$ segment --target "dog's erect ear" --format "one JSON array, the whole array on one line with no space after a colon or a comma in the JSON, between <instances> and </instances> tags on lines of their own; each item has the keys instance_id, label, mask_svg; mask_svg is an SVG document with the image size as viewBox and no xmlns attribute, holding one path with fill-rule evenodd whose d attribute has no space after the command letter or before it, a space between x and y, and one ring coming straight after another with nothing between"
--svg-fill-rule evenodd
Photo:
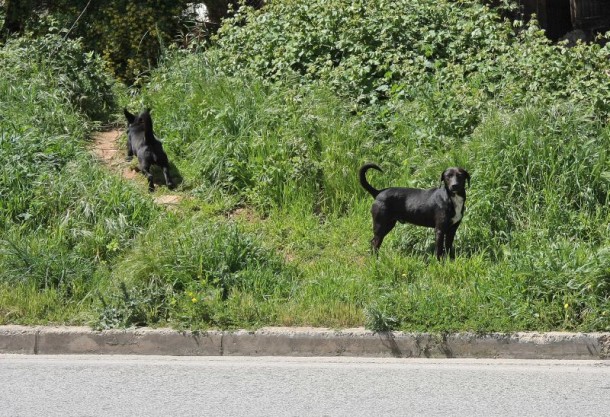
<instances>
[{"instance_id":1,"label":"dog's erect ear","mask_svg":"<svg viewBox=\"0 0 610 417\"><path fill-rule=\"evenodd\" d=\"M133 123L135 119L135 115L131 114L125 107L124 109L124 114L129 124Z\"/></svg>"},{"instance_id":2,"label":"dog's erect ear","mask_svg":"<svg viewBox=\"0 0 610 417\"><path fill-rule=\"evenodd\" d=\"M146 107L142 114L145 122L145 125L147 130L152 131L153 127L153 123L152 118L150 114L151 108Z\"/></svg>"},{"instance_id":3,"label":"dog's erect ear","mask_svg":"<svg viewBox=\"0 0 610 417\"><path fill-rule=\"evenodd\" d=\"M470 174L465 170L461 168L460 169L460 170L465 176L468 183L469 188L470 186Z\"/></svg>"}]
</instances>

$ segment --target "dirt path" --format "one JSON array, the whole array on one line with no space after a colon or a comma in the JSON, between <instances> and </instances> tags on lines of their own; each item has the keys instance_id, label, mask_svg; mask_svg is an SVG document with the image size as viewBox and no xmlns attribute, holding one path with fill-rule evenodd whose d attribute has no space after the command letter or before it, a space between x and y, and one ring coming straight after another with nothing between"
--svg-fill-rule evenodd
<instances>
[{"instance_id":1,"label":"dirt path","mask_svg":"<svg viewBox=\"0 0 610 417\"><path fill-rule=\"evenodd\" d=\"M115 129L109 131L99 132L94 135L91 149L94 155L111 171L120 175L127 180L136 181L142 176L142 184L145 183L144 178L133 166L130 162L126 161L126 151L120 144L120 136L124 134L124 129ZM176 194L165 194L161 195L154 196L155 203L167 206L174 206L179 204L182 200L183 196ZM161 187L156 187L156 194Z\"/></svg>"}]
</instances>

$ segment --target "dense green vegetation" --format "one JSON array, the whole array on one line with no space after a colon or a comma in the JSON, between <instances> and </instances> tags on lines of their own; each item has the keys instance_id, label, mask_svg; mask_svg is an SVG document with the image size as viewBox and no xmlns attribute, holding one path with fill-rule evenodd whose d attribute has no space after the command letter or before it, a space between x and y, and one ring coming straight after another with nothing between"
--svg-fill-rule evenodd
<instances>
[{"instance_id":1,"label":"dense green vegetation","mask_svg":"<svg viewBox=\"0 0 610 417\"><path fill-rule=\"evenodd\" d=\"M159 0L150 0L143 2L120 0L101 2L94 2L86 0L57 0L50 2L39 0L6 0L2 6L7 14L4 25L0 24L0 40L13 36L17 33L39 36L49 30L61 28L62 33L80 39L87 50L94 51L104 57L107 67L120 79L133 82L156 63L162 49L179 38L180 31L185 31L188 25L192 26L192 16L185 12L188 2L184 0L170 2Z\"/></svg>"},{"instance_id":2,"label":"dense green vegetation","mask_svg":"<svg viewBox=\"0 0 610 417\"><path fill-rule=\"evenodd\" d=\"M141 92L122 88L103 75L102 62L78 43L53 36L9 41L0 52L0 112L0 323L83 322L100 328L136 325L167 325L194 329L295 325L441 331L610 330L610 255L609 160L610 49L596 44L572 47L551 44L537 27L509 21L478 1L337 1L330 7L322 0L271 1L260 11L244 8L224 25L208 51L168 50ZM371 199L358 185L356 171L366 160L380 163L385 173L371 173L370 180L378 188L393 185L434 187L445 166L461 165L472 174L465 219L457 234L455 263L435 261L432 230L399 225L389 236L377 259L369 253ZM93 161L86 144L96 120L114 119L123 105L133 108L151 106L157 132L183 180L177 191L185 198L175 211L156 206L142 183L125 181Z\"/></svg>"},{"instance_id":3,"label":"dense green vegetation","mask_svg":"<svg viewBox=\"0 0 610 417\"><path fill-rule=\"evenodd\" d=\"M148 71L155 67L163 49L178 45L184 48L197 48L206 43L211 33L217 30L222 19L234 10L238 10L242 3L259 7L263 2L258 0L209 0L194 3L187 0L168 1L162 0L135 1L131 0L112 0L103 2L87 0L4 0L0 5L0 13L5 13L4 24L0 19L0 43L8 38L24 34L37 36L44 35L50 29L60 29L65 37L79 38L87 50L95 52L103 57L109 70L118 78L125 82L139 84L145 81ZM205 3L208 21L202 23L193 6Z\"/></svg>"}]
</instances>

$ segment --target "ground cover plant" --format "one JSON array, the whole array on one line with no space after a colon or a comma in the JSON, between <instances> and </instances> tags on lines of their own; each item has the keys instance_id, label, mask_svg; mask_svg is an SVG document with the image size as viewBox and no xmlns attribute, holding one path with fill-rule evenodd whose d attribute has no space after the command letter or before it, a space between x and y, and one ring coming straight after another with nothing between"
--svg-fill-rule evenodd
<instances>
[{"instance_id":1,"label":"ground cover plant","mask_svg":"<svg viewBox=\"0 0 610 417\"><path fill-rule=\"evenodd\" d=\"M536 25L508 21L496 10L476 1L407 1L329 2L272 1L259 11L244 8L224 25L211 49L200 52L168 50L142 90L120 90L116 100L130 108L152 106L156 132L183 179L177 190L184 198L174 211L156 206L143 184L126 182L92 162L85 146L92 116L83 113L63 85L30 94L50 100L43 105L17 87L26 83L17 70L0 79L1 149L0 322L83 322L99 328L145 325L198 329L296 325L430 331L610 330L609 99L610 50L597 44L572 46L551 44ZM472 175L466 214L456 238L457 259L453 262L436 262L431 230L401 225L388 236L378 258L369 254L371 197L357 184L357 169L367 160L381 164L384 173L370 172L370 182L378 188L392 186L435 187L446 166L463 165ZM54 64L45 57L36 63L21 58L12 63L42 85L56 86L44 70ZM19 53L19 47L9 42L1 52L9 57ZM35 124L37 118L47 118L54 123ZM108 84L94 90L113 91Z\"/></svg>"}]
</instances>

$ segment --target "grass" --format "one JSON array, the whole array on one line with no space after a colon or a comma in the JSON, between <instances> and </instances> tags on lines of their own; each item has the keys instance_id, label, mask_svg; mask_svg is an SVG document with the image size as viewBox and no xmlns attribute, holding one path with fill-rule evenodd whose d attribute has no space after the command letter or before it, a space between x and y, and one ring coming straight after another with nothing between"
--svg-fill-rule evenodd
<instances>
[{"instance_id":1,"label":"grass","mask_svg":"<svg viewBox=\"0 0 610 417\"><path fill-rule=\"evenodd\" d=\"M429 97L409 101L400 111L395 102L361 111L320 83L300 84L289 78L273 84L251 76L235 77L218 72L213 53L167 55L164 65L153 73L146 88L134 95L110 83L98 88L117 92L119 103L133 109L150 104L157 132L183 180L176 192L184 197L177 209L167 210L156 205L143 183L125 181L99 164L87 151L88 138L96 125L79 108L78 94L64 94L67 87L52 82L65 65L58 66L45 53L23 52L25 46L9 44L1 52L11 65L0 68L0 314L0 323L42 324L47 323L85 324L100 328L148 325L195 329L309 325L340 328L364 325L373 330L509 332L523 330L610 331L610 290L609 127L588 105L566 100L511 107L500 93L469 133L453 139L421 133L449 129L446 118L431 126ZM456 236L457 260L437 263L433 253L433 231L401 224L388 236L378 257L370 255L371 222L369 210L372 200L357 183L357 168L367 160L381 163L384 173L371 172L370 181L378 188L394 185L435 187L445 166L462 165L472 173L465 218Z\"/></svg>"}]
</instances>

